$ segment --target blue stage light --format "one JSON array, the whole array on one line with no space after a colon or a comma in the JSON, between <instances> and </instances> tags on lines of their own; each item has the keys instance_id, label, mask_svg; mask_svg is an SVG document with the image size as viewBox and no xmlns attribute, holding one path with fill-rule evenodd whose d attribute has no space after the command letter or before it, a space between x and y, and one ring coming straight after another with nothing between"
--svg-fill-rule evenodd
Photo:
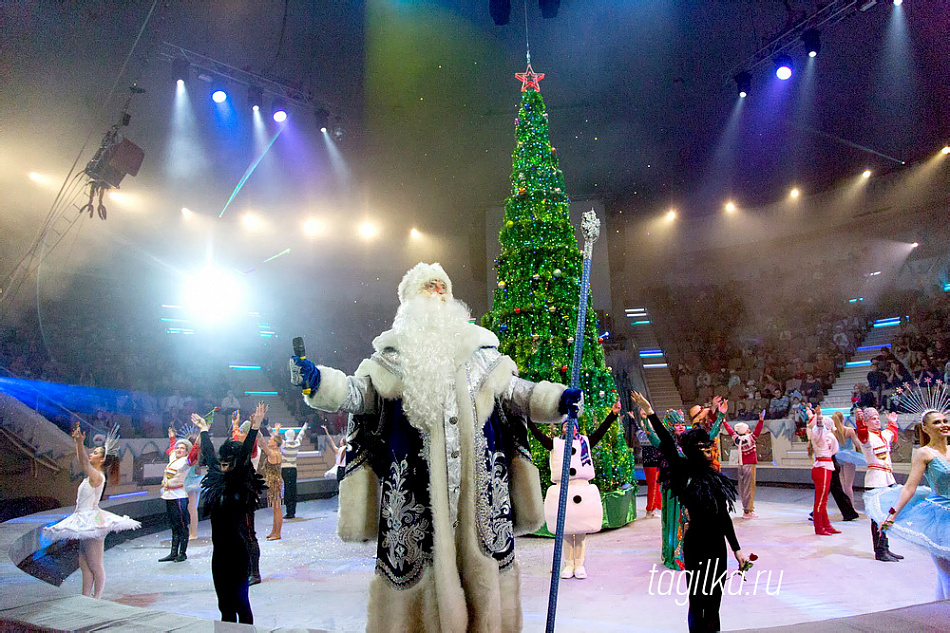
<instances>
[{"instance_id":1,"label":"blue stage light","mask_svg":"<svg viewBox=\"0 0 950 633\"><path fill-rule=\"evenodd\" d=\"M227 94L222 90L218 89L213 92L212 97L213 101L217 103L223 103L227 98Z\"/></svg>"},{"instance_id":2,"label":"blue stage light","mask_svg":"<svg viewBox=\"0 0 950 633\"><path fill-rule=\"evenodd\" d=\"M787 80L792 76L793 70L793 63L791 57L785 54L780 54L775 58L776 72L776 76L781 80Z\"/></svg>"},{"instance_id":3,"label":"blue stage light","mask_svg":"<svg viewBox=\"0 0 950 633\"><path fill-rule=\"evenodd\" d=\"M283 101L279 99L275 99L272 106L272 114L274 121L280 123L285 121L287 117L287 113L286 108Z\"/></svg>"}]
</instances>

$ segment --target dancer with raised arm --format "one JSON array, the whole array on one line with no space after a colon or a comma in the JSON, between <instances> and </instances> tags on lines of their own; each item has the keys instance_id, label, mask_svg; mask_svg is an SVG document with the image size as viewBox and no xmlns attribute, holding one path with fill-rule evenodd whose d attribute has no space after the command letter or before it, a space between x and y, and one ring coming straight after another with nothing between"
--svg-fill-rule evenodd
<instances>
[{"instance_id":1,"label":"dancer with raised arm","mask_svg":"<svg viewBox=\"0 0 950 633\"><path fill-rule=\"evenodd\" d=\"M661 505L661 556L664 566L673 570L685 570L682 545L685 527L688 520L687 511L671 487L664 482L660 482L662 500ZM681 436L687 429L682 412L675 410L668 410L660 423L671 433L677 445ZM640 413L644 430L652 446L659 450L661 440L645 411L641 408ZM661 473L666 463L661 451L659 460Z\"/></svg>"},{"instance_id":2,"label":"dancer with raised arm","mask_svg":"<svg viewBox=\"0 0 950 633\"><path fill-rule=\"evenodd\" d=\"M167 556L160 558L158 562L184 562L187 558L186 554L190 533L189 495L185 487L186 479L193 466L198 460L197 446L187 439L179 439L173 426L168 427L169 446L167 451L169 462L164 471L160 495L166 504L166 513L171 530L171 551Z\"/></svg>"},{"instance_id":3,"label":"dancer with raised arm","mask_svg":"<svg viewBox=\"0 0 950 633\"><path fill-rule=\"evenodd\" d=\"M865 507L868 515L881 524L881 529L921 547L931 555L937 571L936 600L950 600L950 445L950 424L946 411L928 410L921 415L921 447L913 454L910 473L903 488L877 488L865 494ZM923 479L927 480L929 487L920 485Z\"/></svg>"},{"instance_id":4,"label":"dancer with raised arm","mask_svg":"<svg viewBox=\"0 0 950 633\"><path fill-rule=\"evenodd\" d=\"M273 516L272 529L266 538L271 541L280 539L283 519L281 511L283 492L283 480L281 474L282 455L280 450L284 439L276 432L260 445L264 453L263 465L260 470L264 478L267 489L266 495L268 506L272 508Z\"/></svg>"},{"instance_id":5,"label":"dancer with raised arm","mask_svg":"<svg viewBox=\"0 0 950 633\"><path fill-rule=\"evenodd\" d=\"M201 431L201 450L208 472L202 483L205 495L204 514L210 518L212 533L212 577L223 621L253 624L253 616L248 595L251 558L249 550L247 515L256 509L264 484L263 480L251 467L250 454L262 421L266 416L268 407L260 402L251 417L249 430L243 442L225 441L216 454L209 434L210 423L194 413L191 420Z\"/></svg>"},{"instance_id":6,"label":"dancer with raised arm","mask_svg":"<svg viewBox=\"0 0 950 633\"><path fill-rule=\"evenodd\" d=\"M337 482L342 481L345 473L345 466L347 445L345 434L340 439L340 444L338 445L335 443L326 425L321 425L334 454L334 458L335 462L333 467L326 472L324 476L328 478L336 478Z\"/></svg>"},{"instance_id":7,"label":"dancer with raised arm","mask_svg":"<svg viewBox=\"0 0 950 633\"><path fill-rule=\"evenodd\" d=\"M105 469L117 458L118 429L112 429L103 445L87 453L84 443L85 435L77 424L71 435L75 441L77 458L86 476L79 486L75 508L72 514L54 525L44 528L44 536L52 541L74 539L79 540L79 564L82 574L82 595L101 599L106 577L103 561L105 537L108 533L140 528L141 524L127 516L120 516L101 509L99 505L106 483Z\"/></svg>"},{"instance_id":8,"label":"dancer with raised arm","mask_svg":"<svg viewBox=\"0 0 950 633\"><path fill-rule=\"evenodd\" d=\"M534 383L518 378L515 362L500 353L496 335L470 322L470 310L452 296L452 283L440 265L420 263L407 273L397 289L400 303L392 329L374 339L375 353L350 376L298 356L291 359L292 381L303 389L306 403L326 412L349 411L345 476L340 485L338 534L346 541L376 540L376 572L369 589L367 629L371 631L516 631L521 629L520 576L514 550L515 535L536 531L544 521L538 470L532 465L524 417L539 423L561 422L569 407L579 407L583 392L548 382Z\"/></svg>"},{"instance_id":9,"label":"dancer with raised arm","mask_svg":"<svg viewBox=\"0 0 950 633\"><path fill-rule=\"evenodd\" d=\"M855 409L856 434L867 462L867 468L864 485L865 489L885 488L897 484L892 472L891 447L898 437L897 414L893 412L888 414L888 427L882 431L879 411L875 408ZM896 562L904 557L890 551L886 533L880 530L880 526L872 517L871 522L872 543L876 560L884 562Z\"/></svg>"},{"instance_id":10,"label":"dancer with raised arm","mask_svg":"<svg viewBox=\"0 0 950 633\"><path fill-rule=\"evenodd\" d=\"M834 426L833 421L830 417L822 416L820 407L816 407L813 411L808 404L810 415L806 427L814 458L811 474L815 489L812 515L815 534L826 536L840 533L840 531L832 527L827 514L827 503L829 495L832 474L834 470L833 457L838 451L838 443L834 433Z\"/></svg>"},{"instance_id":11,"label":"dancer with raised arm","mask_svg":"<svg viewBox=\"0 0 950 633\"><path fill-rule=\"evenodd\" d=\"M730 516L736 497L735 484L712 466L714 449L712 440L703 428L693 428L683 433L680 439L681 454L673 437L656 416L650 404L644 396L634 391L633 400L647 416L660 440L659 447L667 462L661 477L688 510L689 518L683 541L683 548L686 570L691 571L688 620L690 631L720 631L719 613L723 588L727 572L726 541L732 550L741 570L748 562L741 551Z\"/></svg>"},{"instance_id":12,"label":"dancer with raised arm","mask_svg":"<svg viewBox=\"0 0 950 633\"><path fill-rule=\"evenodd\" d=\"M284 440L280 447L281 457L281 474L284 486L284 503L286 507L286 513L283 518L288 519L296 518L297 494L297 460L298 452L308 426L306 421L296 433L291 429L287 429L284 433ZM275 433L279 434L281 426L275 423Z\"/></svg>"},{"instance_id":13,"label":"dancer with raised arm","mask_svg":"<svg viewBox=\"0 0 950 633\"><path fill-rule=\"evenodd\" d=\"M754 511L754 501L756 482L756 470L758 462L756 442L763 429L766 412L764 409L760 414L758 422L754 430L750 430L748 424L741 422L737 423L734 430L728 423L724 416L722 423L727 433L732 436L738 455L738 473L739 491L743 507L743 518L751 519L757 517Z\"/></svg>"}]
</instances>

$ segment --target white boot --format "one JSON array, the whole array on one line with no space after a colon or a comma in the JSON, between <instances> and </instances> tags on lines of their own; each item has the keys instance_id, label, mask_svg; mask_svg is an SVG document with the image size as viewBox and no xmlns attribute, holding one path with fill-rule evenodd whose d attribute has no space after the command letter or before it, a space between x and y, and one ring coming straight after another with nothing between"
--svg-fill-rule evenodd
<instances>
[{"instance_id":1,"label":"white boot","mask_svg":"<svg viewBox=\"0 0 950 633\"><path fill-rule=\"evenodd\" d=\"M569 579L575 577L574 556L573 535L565 535L562 545L562 559L564 562L560 575L561 579Z\"/></svg>"},{"instance_id":2,"label":"white boot","mask_svg":"<svg viewBox=\"0 0 950 633\"><path fill-rule=\"evenodd\" d=\"M574 577L578 579L587 579L588 575L584 566L585 561L586 539L586 535L582 534L579 534L574 537L575 541L574 548Z\"/></svg>"}]
</instances>

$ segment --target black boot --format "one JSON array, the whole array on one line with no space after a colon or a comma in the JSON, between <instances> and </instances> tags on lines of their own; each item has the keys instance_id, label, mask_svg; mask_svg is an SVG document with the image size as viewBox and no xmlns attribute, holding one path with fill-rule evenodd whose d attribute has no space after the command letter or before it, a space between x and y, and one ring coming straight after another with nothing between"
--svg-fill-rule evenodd
<instances>
[{"instance_id":1,"label":"black boot","mask_svg":"<svg viewBox=\"0 0 950 633\"><path fill-rule=\"evenodd\" d=\"M880 532L878 524L872 520L871 525L872 540L876 560L884 562L898 562L897 558L891 556L884 545L885 541L885 536Z\"/></svg>"},{"instance_id":2,"label":"black boot","mask_svg":"<svg viewBox=\"0 0 950 633\"><path fill-rule=\"evenodd\" d=\"M904 556L894 553L889 550L889 543L888 538L886 532L882 532L880 537L882 545L883 550L890 556L897 560L901 560L904 559Z\"/></svg>"},{"instance_id":3,"label":"black boot","mask_svg":"<svg viewBox=\"0 0 950 633\"><path fill-rule=\"evenodd\" d=\"M188 538L186 533L184 538L179 539L178 552L174 562L183 562L187 559L186 552L188 544Z\"/></svg>"},{"instance_id":4,"label":"black boot","mask_svg":"<svg viewBox=\"0 0 950 633\"><path fill-rule=\"evenodd\" d=\"M171 549L170 553L166 556L157 560L160 562L169 562L177 560L178 553L179 539L177 535L173 533L172 538Z\"/></svg>"},{"instance_id":5,"label":"black boot","mask_svg":"<svg viewBox=\"0 0 950 633\"><path fill-rule=\"evenodd\" d=\"M262 581L259 568L260 554L260 550L259 545L255 542L248 543L249 563L249 576L248 581L249 585L253 585L260 584Z\"/></svg>"}]
</instances>

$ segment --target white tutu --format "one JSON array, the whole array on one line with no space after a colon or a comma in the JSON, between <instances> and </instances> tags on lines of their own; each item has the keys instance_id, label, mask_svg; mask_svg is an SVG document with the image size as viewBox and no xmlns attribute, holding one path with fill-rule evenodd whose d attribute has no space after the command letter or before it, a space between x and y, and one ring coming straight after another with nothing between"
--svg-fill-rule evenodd
<instances>
[{"instance_id":1,"label":"white tutu","mask_svg":"<svg viewBox=\"0 0 950 633\"><path fill-rule=\"evenodd\" d=\"M98 505L100 497L104 488L104 480L97 488L92 488L87 477L80 485L78 490L76 507L72 514L56 524L44 528L43 535L53 541L69 539L95 539L104 538L108 533L141 528L141 523L127 516L120 516L101 509Z\"/></svg>"}]
</instances>

